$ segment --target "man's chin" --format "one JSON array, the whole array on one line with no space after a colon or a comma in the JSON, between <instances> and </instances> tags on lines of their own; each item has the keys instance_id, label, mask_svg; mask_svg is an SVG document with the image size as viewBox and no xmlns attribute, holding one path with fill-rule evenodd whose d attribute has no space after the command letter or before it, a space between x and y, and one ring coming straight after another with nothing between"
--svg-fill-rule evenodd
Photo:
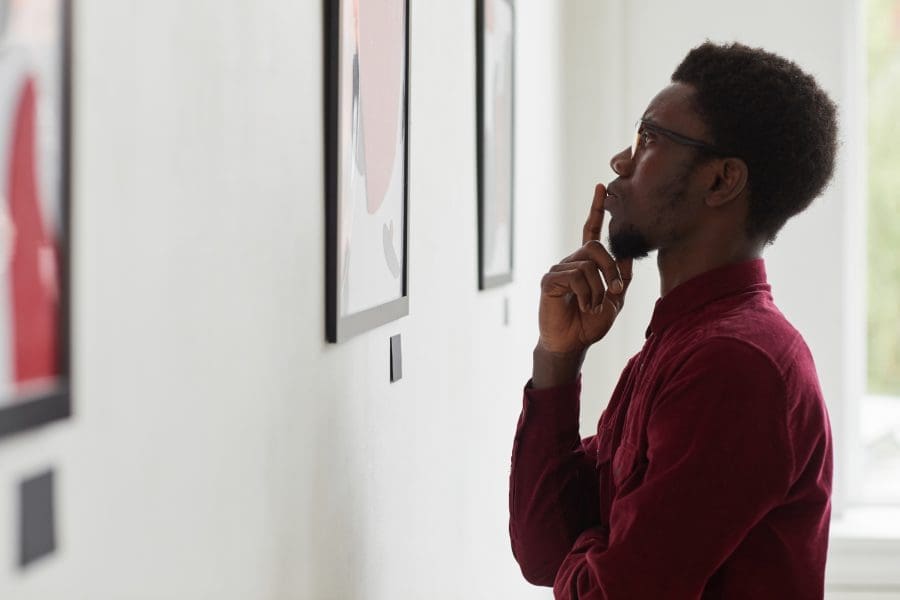
<instances>
[{"instance_id":1,"label":"man's chin","mask_svg":"<svg viewBox=\"0 0 900 600\"><path fill-rule=\"evenodd\" d=\"M642 234L636 230L631 228L610 233L608 246L611 254L616 260L633 259L639 259L647 257L653 248Z\"/></svg>"}]
</instances>

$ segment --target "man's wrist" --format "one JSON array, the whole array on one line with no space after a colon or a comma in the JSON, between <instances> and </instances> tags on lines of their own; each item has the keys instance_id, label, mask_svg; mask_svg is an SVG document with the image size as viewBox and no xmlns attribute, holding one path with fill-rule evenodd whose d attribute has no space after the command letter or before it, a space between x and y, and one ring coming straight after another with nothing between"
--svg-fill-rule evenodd
<instances>
[{"instance_id":1,"label":"man's wrist","mask_svg":"<svg viewBox=\"0 0 900 600\"><path fill-rule=\"evenodd\" d=\"M555 352L546 350L539 343L535 348L533 354L533 362L532 385L534 389L541 389L561 386L574 382L579 375L588 348L567 352Z\"/></svg>"}]
</instances>

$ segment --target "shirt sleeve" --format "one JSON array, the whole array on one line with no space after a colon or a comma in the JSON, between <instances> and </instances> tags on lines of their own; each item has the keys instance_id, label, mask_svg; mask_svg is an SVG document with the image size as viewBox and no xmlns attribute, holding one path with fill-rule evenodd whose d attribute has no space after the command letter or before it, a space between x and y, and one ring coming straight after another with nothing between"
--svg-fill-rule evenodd
<instances>
[{"instance_id":1,"label":"shirt sleeve","mask_svg":"<svg viewBox=\"0 0 900 600\"><path fill-rule=\"evenodd\" d=\"M550 389L534 390L529 383L525 388L522 408L513 446L510 482L510 536L513 553L526 579L536 585L552 586L559 568L581 532L599 523L598 486L591 453L585 449L592 443L592 438L580 439L579 420L581 376L570 385Z\"/></svg>"},{"instance_id":2,"label":"shirt sleeve","mask_svg":"<svg viewBox=\"0 0 900 600\"><path fill-rule=\"evenodd\" d=\"M793 457L786 429L786 393L782 377L768 356L739 340L713 339L685 362L658 392L647 421L646 453L622 443L613 460L613 478L618 489L610 511L608 536L602 528L584 529L559 568L554 584L555 598L590 600L630 598L700 598L710 578L757 522L786 497L793 477Z\"/></svg>"}]
</instances>

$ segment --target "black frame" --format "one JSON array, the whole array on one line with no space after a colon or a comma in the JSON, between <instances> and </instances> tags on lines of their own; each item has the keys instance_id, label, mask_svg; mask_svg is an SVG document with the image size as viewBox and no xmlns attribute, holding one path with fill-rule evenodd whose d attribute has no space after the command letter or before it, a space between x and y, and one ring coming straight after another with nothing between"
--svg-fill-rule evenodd
<instances>
[{"instance_id":1,"label":"black frame","mask_svg":"<svg viewBox=\"0 0 900 600\"><path fill-rule=\"evenodd\" d=\"M70 293L71 253L71 129L72 57L72 8L70 0L60 0L61 24L61 49L63 54L60 65L61 75L61 138L60 176L61 224L59 251L60 285L60 378L61 384L57 390L6 406L0 407L0 438L47 423L69 417L72 412L71 392L72 384L70 357L71 329Z\"/></svg>"},{"instance_id":2,"label":"black frame","mask_svg":"<svg viewBox=\"0 0 900 600\"><path fill-rule=\"evenodd\" d=\"M477 159L478 232L478 281L480 290L501 286L512 281L515 261L514 251L515 229L515 99L515 55L516 35L515 26L516 22L515 3L511 0L495 0L508 3L513 20L511 64L512 81L511 116L513 125L510 131L510 158L511 162L510 177L510 231L509 248L510 256L509 271L503 275L485 276L485 212L486 204L484 183L485 177L484 147L485 141L485 112L484 84L485 70L484 66L485 54L484 0L476 0L476 51Z\"/></svg>"},{"instance_id":3,"label":"black frame","mask_svg":"<svg viewBox=\"0 0 900 600\"><path fill-rule=\"evenodd\" d=\"M403 105L404 109L403 124L405 138L404 153L403 245L402 254L402 296L385 304L340 318L338 286L339 197L340 189L339 174L340 150L339 136L340 102L340 22L341 8L348 0L324 0L324 46L325 66L324 71L325 157L326 273L326 338L328 342L337 343L405 316L409 314L408 266L409 228L409 149L410 145L409 124L410 0L404 0L405 22L404 40L405 46Z\"/></svg>"}]
</instances>

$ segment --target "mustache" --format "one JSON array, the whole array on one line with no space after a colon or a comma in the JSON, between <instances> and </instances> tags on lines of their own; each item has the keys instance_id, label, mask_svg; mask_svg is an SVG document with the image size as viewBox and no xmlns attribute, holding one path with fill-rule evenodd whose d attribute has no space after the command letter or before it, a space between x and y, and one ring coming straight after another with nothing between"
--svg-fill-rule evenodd
<instances>
[{"instance_id":1,"label":"mustache","mask_svg":"<svg viewBox=\"0 0 900 600\"><path fill-rule=\"evenodd\" d=\"M619 189L620 182L620 178L616 178L615 180L609 183L606 187L607 195L610 196L621 197Z\"/></svg>"}]
</instances>

